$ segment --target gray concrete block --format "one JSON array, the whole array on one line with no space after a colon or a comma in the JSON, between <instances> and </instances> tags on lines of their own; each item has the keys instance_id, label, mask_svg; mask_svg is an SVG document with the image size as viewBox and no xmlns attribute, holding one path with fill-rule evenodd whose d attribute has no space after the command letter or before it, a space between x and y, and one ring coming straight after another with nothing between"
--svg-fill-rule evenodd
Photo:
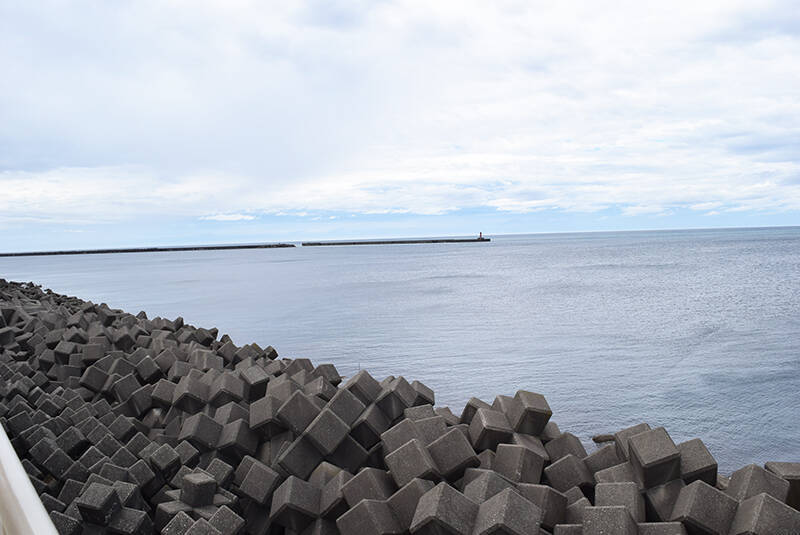
<instances>
[{"instance_id":1,"label":"gray concrete block","mask_svg":"<svg viewBox=\"0 0 800 535\"><path fill-rule=\"evenodd\" d=\"M544 472L550 485L559 491L564 492L576 486L582 489L584 493L591 493L594 485L594 478L588 470L582 460L570 454L568 454L545 468Z\"/></svg>"},{"instance_id":2,"label":"gray concrete block","mask_svg":"<svg viewBox=\"0 0 800 535\"><path fill-rule=\"evenodd\" d=\"M249 467L238 486L240 493L257 503L263 505L268 505L271 501L273 493L281 483L282 479L276 471L262 463L250 458L251 462L247 462L243 468Z\"/></svg>"},{"instance_id":3,"label":"gray concrete block","mask_svg":"<svg viewBox=\"0 0 800 535\"><path fill-rule=\"evenodd\" d=\"M317 416L320 411L316 405L302 391L297 391L289 397L289 399L280 406L276 414L279 421L287 428L293 431L296 435L300 435Z\"/></svg>"},{"instance_id":4,"label":"gray concrete block","mask_svg":"<svg viewBox=\"0 0 800 535\"><path fill-rule=\"evenodd\" d=\"M489 450L485 450L478 454L478 459L479 463L477 467L484 469L493 470L494 466L494 460L496 456L495 452Z\"/></svg>"},{"instance_id":5,"label":"gray concrete block","mask_svg":"<svg viewBox=\"0 0 800 535\"><path fill-rule=\"evenodd\" d=\"M231 509L226 506L221 506L211 517L208 521L210 525L219 531L223 535L237 535L243 531L245 526L245 520Z\"/></svg>"},{"instance_id":6,"label":"gray concrete block","mask_svg":"<svg viewBox=\"0 0 800 535\"><path fill-rule=\"evenodd\" d=\"M417 439L412 439L392 452L385 456L385 462L397 486L402 487L416 478L436 481L441 478L438 468L422 442Z\"/></svg>"},{"instance_id":7,"label":"gray concrete block","mask_svg":"<svg viewBox=\"0 0 800 535\"><path fill-rule=\"evenodd\" d=\"M221 533L215 528L204 518L199 518L201 519L196 520L186 533L186 535L221 535Z\"/></svg>"},{"instance_id":8,"label":"gray concrete block","mask_svg":"<svg viewBox=\"0 0 800 535\"><path fill-rule=\"evenodd\" d=\"M182 465L190 467L195 467L198 461L200 453L199 450L186 441L180 441L174 448L180 459Z\"/></svg>"},{"instance_id":9,"label":"gray concrete block","mask_svg":"<svg viewBox=\"0 0 800 535\"><path fill-rule=\"evenodd\" d=\"M249 428L248 423L240 419L233 422L228 423L223 426L219 436L216 448L221 453L229 458L237 461L245 455L252 455L256 452L259 442L259 436Z\"/></svg>"},{"instance_id":10,"label":"gray concrete block","mask_svg":"<svg viewBox=\"0 0 800 535\"><path fill-rule=\"evenodd\" d=\"M403 415L405 419L416 420L437 416L437 414L434 410L433 406L429 404L422 404L424 405L413 406L405 409Z\"/></svg>"},{"instance_id":11,"label":"gray concrete block","mask_svg":"<svg viewBox=\"0 0 800 535\"><path fill-rule=\"evenodd\" d=\"M308 482L318 487L322 488L332 479L342 471L343 469L326 461L324 461L317 466L309 477Z\"/></svg>"},{"instance_id":12,"label":"gray concrete block","mask_svg":"<svg viewBox=\"0 0 800 535\"><path fill-rule=\"evenodd\" d=\"M59 535L81 535L82 529L80 521L67 515L57 511L50 511L49 515L54 527Z\"/></svg>"},{"instance_id":13,"label":"gray concrete block","mask_svg":"<svg viewBox=\"0 0 800 535\"><path fill-rule=\"evenodd\" d=\"M211 406L218 407L230 402L238 402L243 400L247 394L246 384L239 378L226 370L213 381L210 388L209 399Z\"/></svg>"},{"instance_id":14,"label":"gray concrete block","mask_svg":"<svg viewBox=\"0 0 800 535\"><path fill-rule=\"evenodd\" d=\"M504 395L497 395L492 404L492 409L497 410L504 413L509 421L510 421L509 413L520 413L522 409L520 402L513 397Z\"/></svg>"},{"instance_id":15,"label":"gray concrete block","mask_svg":"<svg viewBox=\"0 0 800 535\"><path fill-rule=\"evenodd\" d=\"M800 533L800 511L785 504L766 493L761 493L744 500L740 503L730 529L730 535L757 535L790 534Z\"/></svg>"},{"instance_id":16,"label":"gray concrete block","mask_svg":"<svg viewBox=\"0 0 800 535\"><path fill-rule=\"evenodd\" d=\"M481 451L487 449L496 450L498 444L510 441L513 431L508 421L503 413L491 409L479 408L475 413L469 425L469 434L471 442L476 451Z\"/></svg>"},{"instance_id":17,"label":"gray concrete block","mask_svg":"<svg viewBox=\"0 0 800 535\"><path fill-rule=\"evenodd\" d=\"M348 505L352 507L363 499L370 499L387 500L397 489L393 480L386 471L373 468L364 468L342 486L342 491Z\"/></svg>"},{"instance_id":18,"label":"gray concrete block","mask_svg":"<svg viewBox=\"0 0 800 535\"><path fill-rule=\"evenodd\" d=\"M97 483L92 483L74 500L78 510L82 518L87 522L101 526L107 525L112 516L119 510L121 506L118 495L113 487Z\"/></svg>"},{"instance_id":19,"label":"gray concrete block","mask_svg":"<svg viewBox=\"0 0 800 535\"><path fill-rule=\"evenodd\" d=\"M240 370L240 379L245 383L245 399L249 402L253 402L265 396L267 389L267 385L270 379L266 371L260 366L251 366Z\"/></svg>"},{"instance_id":20,"label":"gray concrete block","mask_svg":"<svg viewBox=\"0 0 800 535\"><path fill-rule=\"evenodd\" d=\"M717 463L703 442L698 438L681 443L677 446L680 453L680 474L682 479L688 484L696 480L702 480L712 486L716 484L718 467Z\"/></svg>"},{"instance_id":21,"label":"gray concrete block","mask_svg":"<svg viewBox=\"0 0 800 535\"><path fill-rule=\"evenodd\" d=\"M591 507L591 502L585 497L583 497L573 503L569 504L566 509L565 520L566 524L582 524L584 519L584 513L587 508Z\"/></svg>"},{"instance_id":22,"label":"gray concrete block","mask_svg":"<svg viewBox=\"0 0 800 535\"><path fill-rule=\"evenodd\" d=\"M580 499L586 497L583 490L578 486L574 486L563 492L567 500L568 505L574 503Z\"/></svg>"},{"instance_id":23,"label":"gray concrete block","mask_svg":"<svg viewBox=\"0 0 800 535\"><path fill-rule=\"evenodd\" d=\"M174 391L172 405L187 413L196 413L202 410L208 401L209 397L209 385L190 375L187 375L179 379Z\"/></svg>"},{"instance_id":24,"label":"gray concrete block","mask_svg":"<svg viewBox=\"0 0 800 535\"><path fill-rule=\"evenodd\" d=\"M680 453L669 435L662 426L630 437L628 441L630 461L635 473L647 489L680 477Z\"/></svg>"},{"instance_id":25,"label":"gray concrete block","mask_svg":"<svg viewBox=\"0 0 800 535\"><path fill-rule=\"evenodd\" d=\"M385 501L365 499L340 516L336 521L336 525L341 533L346 534L373 535L399 535L405 532L395 517Z\"/></svg>"},{"instance_id":26,"label":"gray concrete block","mask_svg":"<svg viewBox=\"0 0 800 535\"><path fill-rule=\"evenodd\" d=\"M507 444L498 444L497 450L493 465L495 470L499 473L515 483L532 483L536 484L540 482L545 460L530 449L523 446Z\"/></svg>"},{"instance_id":27,"label":"gray concrete block","mask_svg":"<svg viewBox=\"0 0 800 535\"><path fill-rule=\"evenodd\" d=\"M700 533L706 535L727 535L731 525L739 502L729 496L704 482L699 480L682 488L675 504L670 520L682 522L689 533Z\"/></svg>"},{"instance_id":28,"label":"gray concrete block","mask_svg":"<svg viewBox=\"0 0 800 535\"><path fill-rule=\"evenodd\" d=\"M492 409L491 405L477 398L473 397L468 400L460 416L460 423L470 424L478 409L484 408L485 409Z\"/></svg>"},{"instance_id":29,"label":"gray concrete block","mask_svg":"<svg viewBox=\"0 0 800 535\"><path fill-rule=\"evenodd\" d=\"M249 407L245 407L239 402L232 401L215 408L213 416L214 420L224 426L226 424L241 419L247 422L250 422L250 412Z\"/></svg>"},{"instance_id":30,"label":"gray concrete block","mask_svg":"<svg viewBox=\"0 0 800 535\"><path fill-rule=\"evenodd\" d=\"M531 450L542 458L547 464L551 461L550 456L545 447L541 439L535 436L521 433L514 432L511 439L511 444L523 446Z\"/></svg>"},{"instance_id":31,"label":"gray concrete block","mask_svg":"<svg viewBox=\"0 0 800 535\"><path fill-rule=\"evenodd\" d=\"M610 534L619 535L638 535L638 526L630 514L628 509L623 506L598 506L585 508L583 520L583 535L606 535Z\"/></svg>"},{"instance_id":32,"label":"gray concrete block","mask_svg":"<svg viewBox=\"0 0 800 535\"><path fill-rule=\"evenodd\" d=\"M98 367L96 366L90 366L83 372L78 383L94 392L100 392L108 379L108 374Z\"/></svg>"},{"instance_id":33,"label":"gray concrete block","mask_svg":"<svg viewBox=\"0 0 800 535\"><path fill-rule=\"evenodd\" d=\"M740 469L731 474L730 481L726 493L738 501L742 501L761 493L766 493L781 502L785 502L789 491L790 485L788 481L759 466L752 464Z\"/></svg>"},{"instance_id":34,"label":"gray concrete block","mask_svg":"<svg viewBox=\"0 0 800 535\"><path fill-rule=\"evenodd\" d=\"M320 502L320 513L322 517L329 518L334 520L340 516L349 508L343 492L344 485L353 478L352 474L346 471L342 470L327 482L322 488Z\"/></svg>"},{"instance_id":35,"label":"gray concrete block","mask_svg":"<svg viewBox=\"0 0 800 535\"><path fill-rule=\"evenodd\" d=\"M391 453L411 439L425 440L419 432L414 421L410 419L404 419L381 434L381 441L383 445L383 450L385 454Z\"/></svg>"},{"instance_id":36,"label":"gray concrete block","mask_svg":"<svg viewBox=\"0 0 800 535\"><path fill-rule=\"evenodd\" d=\"M552 415L552 411L543 395L529 391L519 390L514 397L518 403L509 405L510 411L508 415L509 422L515 431L537 436L541 434Z\"/></svg>"},{"instance_id":37,"label":"gray concrete block","mask_svg":"<svg viewBox=\"0 0 800 535\"><path fill-rule=\"evenodd\" d=\"M413 406L417 396L417 392L413 388L403 377L399 377L392 382L378 394L375 403L378 407L387 417L392 422L403 415L406 408Z\"/></svg>"},{"instance_id":38,"label":"gray concrete block","mask_svg":"<svg viewBox=\"0 0 800 535\"><path fill-rule=\"evenodd\" d=\"M323 456L331 455L345 438L350 430L349 426L330 408L324 408L309 425L304 434Z\"/></svg>"},{"instance_id":39,"label":"gray concrete block","mask_svg":"<svg viewBox=\"0 0 800 535\"><path fill-rule=\"evenodd\" d=\"M340 531L337 527L335 522L327 519L316 519L303 531L301 535L340 535Z\"/></svg>"},{"instance_id":40,"label":"gray concrete block","mask_svg":"<svg viewBox=\"0 0 800 535\"><path fill-rule=\"evenodd\" d=\"M65 451L68 455L74 459L85 453L90 444L82 432L74 427L70 427L63 433L56 438L55 443L59 448Z\"/></svg>"},{"instance_id":41,"label":"gray concrete block","mask_svg":"<svg viewBox=\"0 0 800 535\"><path fill-rule=\"evenodd\" d=\"M602 483L595 486L595 506L623 506L627 508L630 515L635 523L644 522L646 518L645 511L645 501L636 484L631 482L624 483Z\"/></svg>"},{"instance_id":42,"label":"gray concrete block","mask_svg":"<svg viewBox=\"0 0 800 535\"><path fill-rule=\"evenodd\" d=\"M414 422L417 429L422 438L423 443L427 445L444 435L449 429L444 418L440 416L436 415L432 417L418 419ZM468 434L468 428L465 424L464 427Z\"/></svg>"},{"instance_id":43,"label":"gray concrete block","mask_svg":"<svg viewBox=\"0 0 800 535\"><path fill-rule=\"evenodd\" d=\"M277 465L287 473L292 474L304 480L308 478L316 467L323 461L323 455L312 444L305 436L299 436L280 453L276 460Z\"/></svg>"},{"instance_id":44,"label":"gray concrete block","mask_svg":"<svg viewBox=\"0 0 800 535\"><path fill-rule=\"evenodd\" d=\"M661 522L667 522L671 517L676 502L681 491L685 486L683 479L677 479L662 485L647 489L645 496L647 516L650 519Z\"/></svg>"},{"instance_id":45,"label":"gray concrete block","mask_svg":"<svg viewBox=\"0 0 800 535\"><path fill-rule=\"evenodd\" d=\"M506 534L513 535L523 535L538 532L541 518L541 511L537 506L521 496L512 489L506 489L480 504L473 530L474 535Z\"/></svg>"},{"instance_id":46,"label":"gray concrete block","mask_svg":"<svg viewBox=\"0 0 800 535\"><path fill-rule=\"evenodd\" d=\"M290 476L273 493L271 505L270 520L293 531L301 532L317 518L319 517L320 507L321 490L306 482L294 476Z\"/></svg>"},{"instance_id":47,"label":"gray concrete block","mask_svg":"<svg viewBox=\"0 0 800 535\"><path fill-rule=\"evenodd\" d=\"M201 451L211 450L217 446L220 435L222 431L222 425L203 413L198 413L191 416L184 421L178 436L178 440L186 440Z\"/></svg>"},{"instance_id":48,"label":"gray concrete block","mask_svg":"<svg viewBox=\"0 0 800 535\"><path fill-rule=\"evenodd\" d=\"M544 446L552 463L569 453L581 459L585 458L587 454L585 449L579 438L572 434L567 432L549 441Z\"/></svg>"},{"instance_id":49,"label":"gray concrete block","mask_svg":"<svg viewBox=\"0 0 800 535\"><path fill-rule=\"evenodd\" d=\"M341 388L349 391L353 394L366 406L373 404L380 394L382 389L380 384L365 370L361 370L344 383Z\"/></svg>"},{"instance_id":50,"label":"gray concrete block","mask_svg":"<svg viewBox=\"0 0 800 535\"><path fill-rule=\"evenodd\" d=\"M428 480L418 479L413 479L402 487L386 500L386 502L403 530L408 530L413 519L419 500L423 495L434 487L434 483Z\"/></svg>"},{"instance_id":51,"label":"gray concrete block","mask_svg":"<svg viewBox=\"0 0 800 535\"><path fill-rule=\"evenodd\" d=\"M167 444L163 444L155 449L148 459L151 466L165 479L170 479L177 471L180 466L180 458L173 448Z\"/></svg>"},{"instance_id":52,"label":"gray concrete block","mask_svg":"<svg viewBox=\"0 0 800 535\"><path fill-rule=\"evenodd\" d=\"M348 435L331 455L327 456L326 460L350 472L357 472L364 464L367 461L369 454L355 439Z\"/></svg>"},{"instance_id":53,"label":"gray concrete block","mask_svg":"<svg viewBox=\"0 0 800 535\"><path fill-rule=\"evenodd\" d=\"M365 404L349 390L341 389L331 398L327 406L335 413L350 427L366 408Z\"/></svg>"},{"instance_id":54,"label":"gray concrete block","mask_svg":"<svg viewBox=\"0 0 800 535\"><path fill-rule=\"evenodd\" d=\"M337 370L333 364L319 364L314 370L314 374L323 378L334 387L338 386L341 382L341 377Z\"/></svg>"},{"instance_id":55,"label":"gray concrete block","mask_svg":"<svg viewBox=\"0 0 800 535\"><path fill-rule=\"evenodd\" d=\"M553 535L582 535L583 531L582 532L583 527L582 524L560 524L553 529Z\"/></svg>"},{"instance_id":56,"label":"gray concrete block","mask_svg":"<svg viewBox=\"0 0 800 535\"><path fill-rule=\"evenodd\" d=\"M460 417L454 414L449 407L435 407L434 410L435 414L444 418L448 426L456 425L460 423Z\"/></svg>"},{"instance_id":57,"label":"gray concrete block","mask_svg":"<svg viewBox=\"0 0 800 535\"><path fill-rule=\"evenodd\" d=\"M370 449L381 440L382 433L389 429L390 422L380 409L375 405L370 405L355 421L352 426L351 435L360 445L366 449Z\"/></svg>"},{"instance_id":58,"label":"gray concrete block","mask_svg":"<svg viewBox=\"0 0 800 535\"><path fill-rule=\"evenodd\" d=\"M303 388L286 375L282 375L269 381L266 391L267 396L275 397L277 399L282 403L286 401L296 392L303 392Z\"/></svg>"},{"instance_id":59,"label":"gray concrete block","mask_svg":"<svg viewBox=\"0 0 800 535\"><path fill-rule=\"evenodd\" d=\"M638 531L639 535L687 535L687 532L683 524L679 522L657 522L653 523L638 523Z\"/></svg>"},{"instance_id":60,"label":"gray concrete block","mask_svg":"<svg viewBox=\"0 0 800 535\"><path fill-rule=\"evenodd\" d=\"M790 506L796 509L800 510L800 462L767 462L764 467L769 471L790 482L790 487L786 502Z\"/></svg>"},{"instance_id":61,"label":"gray concrete block","mask_svg":"<svg viewBox=\"0 0 800 535\"><path fill-rule=\"evenodd\" d=\"M213 459L204 470L206 472L212 476L220 487L227 487L234 477L234 467L220 459Z\"/></svg>"},{"instance_id":62,"label":"gray concrete block","mask_svg":"<svg viewBox=\"0 0 800 535\"><path fill-rule=\"evenodd\" d=\"M285 424L277 417L278 410L282 404L278 399L270 396L265 396L249 404L249 427L260 435L265 438L270 438L285 431Z\"/></svg>"},{"instance_id":63,"label":"gray concrete block","mask_svg":"<svg viewBox=\"0 0 800 535\"><path fill-rule=\"evenodd\" d=\"M169 520L162 528L160 533L163 535L185 535L187 531L191 528L195 521L188 515L186 511L179 511L172 516L171 516ZM158 525L155 526L158 530Z\"/></svg>"},{"instance_id":64,"label":"gray concrete block","mask_svg":"<svg viewBox=\"0 0 800 535\"><path fill-rule=\"evenodd\" d=\"M413 535L418 533L423 535L443 533L455 535L471 535L479 508L478 504L472 501L446 483L440 483L421 497L410 526L410 531Z\"/></svg>"},{"instance_id":65,"label":"gray concrete block","mask_svg":"<svg viewBox=\"0 0 800 535\"><path fill-rule=\"evenodd\" d=\"M526 499L537 506L541 511L541 519L540 523L543 528L552 531L556 525L565 521L567 504L567 497L562 493L546 485L521 483L517 485L517 491Z\"/></svg>"},{"instance_id":66,"label":"gray concrete block","mask_svg":"<svg viewBox=\"0 0 800 535\"><path fill-rule=\"evenodd\" d=\"M594 474L600 471L617 465L623 462L619 457L615 444L608 444L599 448L595 451L584 458L584 462L591 473Z\"/></svg>"},{"instance_id":67,"label":"gray concrete block","mask_svg":"<svg viewBox=\"0 0 800 535\"><path fill-rule=\"evenodd\" d=\"M303 392L311 396L316 396L326 401L330 401L338 391L338 389L330 384L322 377L318 377L303 385Z\"/></svg>"},{"instance_id":68,"label":"gray concrete block","mask_svg":"<svg viewBox=\"0 0 800 535\"><path fill-rule=\"evenodd\" d=\"M421 405L426 404L435 405L435 395L434 391L423 383L415 379L411 384L417 394L414 405Z\"/></svg>"},{"instance_id":69,"label":"gray concrete block","mask_svg":"<svg viewBox=\"0 0 800 535\"><path fill-rule=\"evenodd\" d=\"M514 482L491 470L470 470L470 478L465 477L463 483L463 494L468 498L478 504L482 503L504 490L516 488Z\"/></svg>"},{"instance_id":70,"label":"gray concrete block","mask_svg":"<svg viewBox=\"0 0 800 535\"><path fill-rule=\"evenodd\" d=\"M201 472L188 473L183 477L181 485L180 500L181 501L193 507L200 507L212 504L217 487L217 483L215 479L208 474Z\"/></svg>"},{"instance_id":71,"label":"gray concrete block","mask_svg":"<svg viewBox=\"0 0 800 535\"><path fill-rule=\"evenodd\" d=\"M452 429L428 445L428 450L441 475L449 481L460 479L467 468L479 466L480 462L472 446L465 436L458 429Z\"/></svg>"},{"instance_id":72,"label":"gray concrete block","mask_svg":"<svg viewBox=\"0 0 800 535\"><path fill-rule=\"evenodd\" d=\"M643 432L648 431L652 428L646 423L642 423L623 429L614 434L614 441L617 448L620 459L628 460L629 456L628 451L628 442L631 437Z\"/></svg>"},{"instance_id":73,"label":"gray concrete block","mask_svg":"<svg viewBox=\"0 0 800 535\"><path fill-rule=\"evenodd\" d=\"M234 473L233 482L235 486L239 487L242 483L248 472L254 463L262 462L257 459L251 456L245 456L238 464Z\"/></svg>"},{"instance_id":74,"label":"gray concrete block","mask_svg":"<svg viewBox=\"0 0 800 535\"><path fill-rule=\"evenodd\" d=\"M632 481L638 484L641 490L644 489L643 485L636 474L632 465L629 461L625 462L597 472L593 475L596 483L608 483Z\"/></svg>"}]
</instances>

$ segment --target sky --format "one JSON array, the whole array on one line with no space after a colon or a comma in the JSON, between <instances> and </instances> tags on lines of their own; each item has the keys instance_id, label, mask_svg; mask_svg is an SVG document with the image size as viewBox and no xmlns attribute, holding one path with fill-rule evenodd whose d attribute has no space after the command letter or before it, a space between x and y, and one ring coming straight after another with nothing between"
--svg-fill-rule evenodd
<instances>
[{"instance_id":1,"label":"sky","mask_svg":"<svg viewBox=\"0 0 800 535\"><path fill-rule=\"evenodd\" d=\"M182 1L0 1L0 251L352 238L674 228L799 225L800 221L800 14L794 1L555 2L385 1L226 2Z\"/></svg>"}]
</instances>

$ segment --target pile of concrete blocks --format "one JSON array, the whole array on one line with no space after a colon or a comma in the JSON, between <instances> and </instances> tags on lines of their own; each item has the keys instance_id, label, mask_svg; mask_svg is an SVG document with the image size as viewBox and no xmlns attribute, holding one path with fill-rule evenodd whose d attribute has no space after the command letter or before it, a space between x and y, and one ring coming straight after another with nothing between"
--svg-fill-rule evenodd
<instances>
[{"instance_id":1,"label":"pile of concrete blocks","mask_svg":"<svg viewBox=\"0 0 800 535\"><path fill-rule=\"evenodd\" d=\"M523 390L487 402L473 397L460 412L436 405L433 391L422 383L392 376L379 381L364 370L344 380L332 364L315 365L307 359L281 359L272 347L236 346L228 336L173 320L133 315L28 284L0 282L0 420L59 534L360 535L402 534L663 535L769 535L800 532L800 462L773 462L746 466L727 477L718 474L716 461L699 438L676 444L665 429L642 423L615 433L608 443L589 453L579 437L560 430L543 395Z\"/></svg>"}]
</instances>

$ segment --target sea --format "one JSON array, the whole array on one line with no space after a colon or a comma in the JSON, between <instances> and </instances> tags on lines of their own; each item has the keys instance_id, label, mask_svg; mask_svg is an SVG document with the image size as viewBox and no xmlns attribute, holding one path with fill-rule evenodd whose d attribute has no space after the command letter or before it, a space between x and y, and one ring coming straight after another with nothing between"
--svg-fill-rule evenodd
<instances>
[{"instance_id":1,"label":"sea","mask_svg":"<svg viewBox=\"0 0 800 535\"><path fill-rule=\"evenodd\" d=\"M419 380L435 390L437 402L459 414L468 398L476 397L491 403L497 395L513 395L519 388L544 394L559 427L580 437L591 452L593 435L615 431L642 422L666 428L676 444L699 436L718 461L721 473L768 461L800 461L800 228L571 233L492 236L491 243L418 244L0 258L0 279L34 282L56 291L151 317L183 318L189 323L229 334L238 345L252 342L275 347L281 357L307 357L318 363L333 363L344 377L366 368L378 380L390 375Z\"/></svg>"}]
</instances>

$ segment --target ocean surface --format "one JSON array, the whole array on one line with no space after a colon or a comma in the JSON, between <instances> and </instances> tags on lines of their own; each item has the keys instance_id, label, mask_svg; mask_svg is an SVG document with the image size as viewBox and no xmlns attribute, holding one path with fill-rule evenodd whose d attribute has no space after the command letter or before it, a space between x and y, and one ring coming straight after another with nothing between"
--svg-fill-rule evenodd
<instances>
[{"instance_id":1,"label":"ocean surface","mask_svg":"<svg viewBox=\"0 0 800 535\"><path fill-rule=\"evenodd\" d=\"M0 277L18 281L32 281L57 291L148 316L184 317L187 322L230 334L237 344L253 342L276 347L280 355L334 363L344 376L366 367L378 380L390 374L421 380L435 390L438 405L449 405L457 415L472 395L491 403L495 396L523 389L544 393L563 432L572 431L591 446L590 436L646 421L653 426L665 426L676 443L700 436L726 473L746 464L800 458L800 228L778 228L495 236L490 243L404 245L0 258Z\"/></svg>"}]
</instances>

